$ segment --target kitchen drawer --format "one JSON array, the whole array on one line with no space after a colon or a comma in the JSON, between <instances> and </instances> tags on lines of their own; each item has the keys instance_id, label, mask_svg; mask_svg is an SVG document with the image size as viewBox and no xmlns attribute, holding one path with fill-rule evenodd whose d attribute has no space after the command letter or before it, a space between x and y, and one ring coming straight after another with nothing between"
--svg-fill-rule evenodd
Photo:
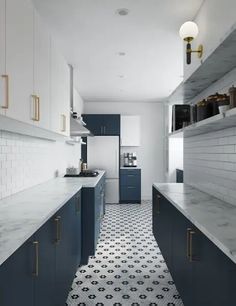
<instances>
[{"instance_id":1,"label":"kitchen drawer","mask_svg":"<svg viewBox=\"0 0 236 306\"><path fill-rule=\"evenodd\" d=\"M141 169L132 169L134 168L130 169L129 168L125 169L120 169L120 173L122 177L123 174L124 176L127 175L137 175L135 176L141 175Z\"/></svg>"},{"instance_id":2,"label":"kitchen drawer","mask_svg":"<svg viewBox=\"0 0 236 306\"><path fill-rule=\"evenodd\" d=\"M133 186L127 185L125 186L121 186L120 192L121 200L122 201L132 201L130 202L138 201L138 202L140 201L141 193L140 186Z\"/></svg>"},{"instance_id":3,"label":"kitchen drawer","mask_svg":"<svg viewBox=\"0 0 236 306\"><path fill-rule=\"evenodd\" d=\"M133 186L140 185L140 182L141 178L139 174L140 173L135 174L131 173L127 174L121 174L120 178L120 182L121 186L126 185Z\"/></svg>"}]
</instances>

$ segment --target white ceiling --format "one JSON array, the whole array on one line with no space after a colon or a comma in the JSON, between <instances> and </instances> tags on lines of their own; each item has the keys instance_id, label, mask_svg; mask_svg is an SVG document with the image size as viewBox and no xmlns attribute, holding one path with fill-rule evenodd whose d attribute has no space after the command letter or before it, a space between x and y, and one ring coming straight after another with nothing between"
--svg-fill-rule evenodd
<instances>
[{"instance_id":1,"label":"white ceiling","mask_svg":"<svg viewBox=\"0 0 236 306\"><path fill-rule=\"evenodd\" d=\"M37 9L51 27L68 62L76 67L76 87L85 101L105 101L109 102L116 101L161 101L167 98L182 80L183 70L183 44L178 35L179 26L185 21L193 19L200 7L202 0L70 0L34 0ZM128 16L120 16L115 11L120 8L126 8L130 10ZM126 56L119 56L118 52L125 52Z\"/></svg>"}]
</instances>

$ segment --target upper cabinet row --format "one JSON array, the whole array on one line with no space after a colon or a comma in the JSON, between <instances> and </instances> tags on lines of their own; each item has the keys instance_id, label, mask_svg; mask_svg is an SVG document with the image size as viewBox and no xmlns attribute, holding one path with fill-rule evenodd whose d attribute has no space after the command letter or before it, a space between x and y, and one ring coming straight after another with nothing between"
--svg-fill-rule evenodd
<instances>
[{"instance_id":1,"label":"upper cabinet row","mask_svg":"<svg viewBox=\"0 0 236 306\"><path fill-rule=\"evenodd\" d=\"M0 0L0 72L1 76L0 83L0 113L9 117L69 136L70 104L69 67L60 53L54 42L51 38L49 31L34 8L31 0Z\"/></svg>"}]
</instances>

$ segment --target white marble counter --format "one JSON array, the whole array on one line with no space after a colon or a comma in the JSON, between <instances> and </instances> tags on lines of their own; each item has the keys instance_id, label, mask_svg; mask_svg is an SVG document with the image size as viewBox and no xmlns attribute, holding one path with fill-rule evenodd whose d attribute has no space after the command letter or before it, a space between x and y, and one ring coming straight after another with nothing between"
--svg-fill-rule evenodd
<instances>
[{"instance_id":1,"label":"white marble counter","mask_svg":"<svg viewBox=\"0 0 236 306\"><path fill-rule=\"evenodd\" d=\"M160 184L156 183L152 185L163 194L182 214L186 217L218 247L236 264L236 206L224 202L212 196L202 192L186 184L173 183Z\"/></svg>"},{"instance_id":2,"label":"white marble counter","mask_svg":"<svg viewBox=\"0 0 236 306\"><path fill-rule=\"evenodd\" d=\"M15 194L0 201L0 265L24 243L29 238L73 196L83 187L94 187L105 173L104 171L99 171L99 176L92 178L57 178Z\"/></svg>"}]
</instances>

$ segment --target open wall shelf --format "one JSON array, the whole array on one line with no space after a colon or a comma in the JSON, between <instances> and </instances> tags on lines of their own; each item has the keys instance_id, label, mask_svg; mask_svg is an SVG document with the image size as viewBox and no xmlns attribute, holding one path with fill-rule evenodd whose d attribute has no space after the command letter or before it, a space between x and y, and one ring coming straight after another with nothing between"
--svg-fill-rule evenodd
<instances>
[{"instance_id":1,"label":"open wall shelf","mask_svg":"<svg viewBox=\"0 0 236 306\"><path fill-rule=\"evenodd\" d=\"M232 127L236 127L236 108L227 111L223 114L219 114L215 116L206 119L193 124L182 129L176 131L172 133L169 133L169 137L190 137L206 133L211 133L209 132L217 131Z\"/></svg>"}]
</instances>

